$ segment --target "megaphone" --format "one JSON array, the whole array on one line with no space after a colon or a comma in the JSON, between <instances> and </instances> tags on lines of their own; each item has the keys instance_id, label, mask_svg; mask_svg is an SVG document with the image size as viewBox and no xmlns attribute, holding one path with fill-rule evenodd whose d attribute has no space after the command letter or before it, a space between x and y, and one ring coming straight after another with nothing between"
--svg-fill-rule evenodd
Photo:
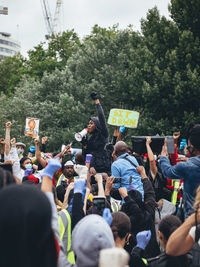
<instances>
[{"instance_id":1,"label":"megaphone","mask_svg":"<svg viewBox=\"0 0 200 267\"><path fill-rule=\"evenodd\" d=\"M75 134L75 137L76 141L81 142L84 136L86 136L88 132L88 129L86 128L84 129L80 132Z\"/></svg>"}]
</instances>

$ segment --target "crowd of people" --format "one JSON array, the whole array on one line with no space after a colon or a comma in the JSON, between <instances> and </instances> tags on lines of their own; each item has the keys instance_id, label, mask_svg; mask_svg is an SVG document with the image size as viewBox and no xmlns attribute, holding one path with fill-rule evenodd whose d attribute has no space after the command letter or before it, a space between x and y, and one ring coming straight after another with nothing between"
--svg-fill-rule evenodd
<instances>
[{"instance_id":1,"label":"crowd of people","mask_svg":"<svg viewBox=\"0 0 200 267\"><path fill-rule=\"evenodd\" d=\"M165 139L162 149L159 153L152 151L152 138L147 136L145 142L145 153L136 153L133 146L129 146L123 141L124 127L115 127L111 143L109 140L109 134L103 110L97 93L92 92L91 97L96 105L97 117L91 117L88 124L87 135L81 136L81 149L76 149L70 144L63 147L61 151L53 152L48 150L48 137L34 138L34 145L27 149L26 144L17 141L12 137L12 123L7 121L5 129L5 138L0 138L1 149L0 168L0 223L1 249L0 266L7 267L19 266L24 267L73 267L107 267L113 266L117 267L174 266L200 266L200 128L200 124L189 125L187 140L180 140L180 132L172 133L174 142L174 154L168 153L167 139Z\"/></svg>"}]
</instances>

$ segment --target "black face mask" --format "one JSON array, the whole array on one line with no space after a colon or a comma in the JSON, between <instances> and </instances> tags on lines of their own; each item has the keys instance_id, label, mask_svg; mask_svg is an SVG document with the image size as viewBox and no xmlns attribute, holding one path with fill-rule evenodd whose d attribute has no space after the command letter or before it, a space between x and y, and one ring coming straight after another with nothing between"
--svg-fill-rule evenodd
<instances>
[{"instance_id":1,"label":"black face mask","mask_svg":"<svg viewBox=\"0 0 200 267\"><path fill-rule=\"evenodd\" d=\"M187 149L190 155L190 157L194 157L195 155L194 156L194 151L195 149L190 146L188 146Z\"/></svg>"}]
</instances>

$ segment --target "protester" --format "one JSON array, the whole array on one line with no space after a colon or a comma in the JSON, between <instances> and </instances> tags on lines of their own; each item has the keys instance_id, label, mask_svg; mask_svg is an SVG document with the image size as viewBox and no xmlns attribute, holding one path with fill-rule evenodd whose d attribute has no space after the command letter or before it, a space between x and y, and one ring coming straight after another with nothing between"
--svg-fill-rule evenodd
<instances>
[{"instance_id":1,"label":"protester","mask_svg":"<svg viewBox=\"0 0 200 267\"><path fill-rule=\"evenodd\" d=\"M142 261L141 259L148 240L149 240L149 236L143 236L142 240L141 241L141 245L136 246L140 248L134 248L132 252L132 258L135 259L135 263L137 260L137 267L142 267L146 266L153 267L157 266L161 267L174 266L181 267L185 267L190 266L192 260L190 255L184 255L177 257L172 257L168 255L167 255L165 251L168 240L171 234L181 225L181 221L175 216L174 215L170 215L161 220L158 231L159 239L161 246L164 252L163 252L159 255L156 257ZM133 260L131 266L134 266L134 262ZM142 248L142 244L142 243L144 244ZM137 240L138 242L138 237Z\"/></svg>"},{"instance_id":2,"label":"protester","mask_svg":"<svg viewBox=\"0 0 200 267\"><path fill-rule=\"evenodd\" d=\"M98 263L99 255L100 250L104 248L110 248L114 247L114 241L112 232L109 226L106 222L101 216L97 215L89 215L84 218L78 223L73 231L72 236L72 247L77 258L76 261L76 267L82 267L86 266L90 267L98 267Z\"/></svg>"},{"instance_id":3,"label":"protester","mask_svg":"<svg viewBox=\"0 0 200 267\"><path fill-rule=\"evenodd\" d=\"M58 252L56 248L56 242L51 227L51 207L48 200L44 194L32 186L18 185L11 185L0 191L0 209L1 213L0 220L0 233L2 241L0 245L1 254L0 261L0 266L8 267L12 266L31 267L39 266L44 267L56 267L57 256Z\"/></svg>"},{"instance_id":4,"label":"protester","mask_svg":"<svg viewBox=\"0 0 200 267\"><path fill-rule=\"evenodd\" d=\"M177 256L182 255L190 251L195 243L196 241L200 246L200 233L199 229L200 219L200 205L199 207L200 199L200 187L198 187L194 205L195 213L189 216L185 222L171 235L167 244L166 250L167 254L174 256ZM198 248L198 259L195 258L195 262L196 260L200 263L200 253Z\"/></svg>"},{"instance_id":5,"label":"protester","mask_svg":"<svg viewBox=\"0 0 200 267\"><path fill-rule=\"evenodd\" d=\"M152 183L155 191L156 197L156 201L158 201L163 198L169 200L170 202L171 198L171 191L170 191L166 188L167 182L165 178L163 176L160 170L158 170L158 169L154 155L150 145L152 141L151 138L152 137L147 137L146 140L146 146L148 158L147 157L147 162L145 167L147 170L147 166L149 167L148 170L148 176Z\"/></svg>"},{"instance_id":6,"label":"protester","mask_svg":"<svg viewBox=\"0 0 200 267\"><path fill-rule=\"evenodd\" d=\"M122 187L118 189L125 202L122 206L121 210L127 214L130 218L131 222L131 232L133 239L129 246L129 250L133 248L136 244L135 242L135 238L138 232L145 230L151 230L151 239L148 245L145 250L147 257L152 257L157 256L160 252L156 239L155 225L154 222L156 204L155 199L155 193L151 183L147 177L143 166L138 166L137 170L140 174L142 178L144 190L144 201L142 201L142 195L138 190L133 189L127 192L127 189Z\"/></svg>"},{"instance_id":7,"label":"protester","mask_svg":"<svg viewBox=\"0 0 200 267\"><path fill-rule=\"evenodd\" d=\"M8 185L17 183L16 182L16 181L11 173L11 172L8 171L3 169L0 164L0 189L1 189L7 186Z\"/></svg>"},{"instance_id":8,"label":"protester","mask_svg":"<svg viewBox=\"0 0 200 267\"><path fill-rule=\"evenodd\" d=\"M181 162L174 166L171 165L167 156L168 155L167 150L167 146L166 141L163 147L160 160L160 166L163 173L166 177L173 179L183 179L184 183L184 190L183 197L184 211L185 219L193 212L193 204L195 195L195 191L200 183L200 128L200 124L198 124L194 126L189 130L188 146L188 150L192 157L186 162Z\"/></svg>"},{"instance_id":9,"label":"protester","mask_svg":"<svg viewBox=\"0 0 200 267\"><path fill-rule=\"evenodd\" d=\"M17 153L20 159L23 157L24 151L26 147L26 145L25 144L21 142L17 142L16 145Z\"/></svg>"},{"instance_id":10,"label":"protester","mask_svg":"<svg viewBox=\"0 0 200 267\"><path fill-rule=\"evenodd\" d=\"M59 178L57 182L57 186L61 185L63 181L65 184L66 182L66 186L72 182L74 181L74 163L70 160L66 162L63 167L62 172L62 173Z\"/></svg>"},{"instance_id":11,"label":"protester","mask_svg":"<svg viewBox=\"0 0 200 267\"><path fill-rule=\"evenodd\" d=\"M4 158L5 146L5 139L4 138L0 138L1 150L0 155L1 153L0 158L0 162L4 162Z\"/></svg>"},{"instance_id":12,"label":"protester","mask_svg":"<svg viewBox=\"0 0 200 267\"><path fill-rule=\"evenodd\" d=\"M131 223L130 219L125 213L121 212L116 212L112 214L112 218L111 229L112 230L115 242L115 246L119 248L124 248L125 244L128 243L131 231Z\"/></svg>"},{"instance_id":13,"label":"protester","mask_svg":"<svg viewBox=\"0 0 200 267\"><path fill-rule=\"evenodd\" d=\"M121 267L125 264L130 267L159 266L186 266L195 267L200 266L200 250L198 245L200 238L200 189L198 190L193 210L195 190L200 183L200 125L196 124L189 128L188 147L190 158L185 162L179 162L177 151L179 151L177 140L180 136L180 132L174 132L175 148L175 153L170 155L169 162L166 141L163 147L160 159L154 156L154 151L151 147L151 138L146 136L147 161L145 165L149 172L145 172L143 156L139 155L133 156L131 147L121 140L125 127L115 127L113 143L108 142L109 135L104 114L97 93L90 93L96 105L98 117L91 117L87 130L89 135L82 138L83 149L72 149L71 144L56 152L48 151L46 144L48 137L42 137L42 147L38 136L34 139L35 146L27 142L32 158L25 156L24 151L26 145L22 143L16 143L16 139L11 137L11 122L6 122L5 139L1 138L0 189L0 222L1 248L0 267L16 266L81 267L87 267L108 266L112 265ZM178 186L174 187L172 198L167 187L167 178L172 185L172 179L183 179L183 204L186 221L181 225L181 221L173 214L178 214L181 209L180 204L173 200L177 198ZM76 154L71 152L76 150Z\"/></svg>"},{"instance_id":14,"label":"protester","mask_svg":"<svg viewBox=\"0 0 200 267\"><path fill-rule=\"evenodd\" d=\"M122 141L118 141L114 147L114 153L117 157L117 160L113 162L111 168L112 172L112 176L116 177L117 178L121 178L121 183L117 184L114 186L115 188L124 187L128 188L130 184L132 185L134 189L138 190L142 195L143 198L144 194L143 185L142 183L140 174L137 172L136 168L139 166L137 161L134 156L129 156L127 152L127 144Z\"/></svg>"},{"instance_id":15,"label":"protester","mask_svg":"<svg viewBox=\"0 0 200 267\"><path fill-rule=\"evenodd\" d=\"M99 100L98 94L96 92L92 92L94 93L91 93L91 98L95 101L98 117L91 117L89 123L88 127L88 131L91 135L89 139L87 139L87 137L82 140L83 148L83 153L86 158L86 154L92 154L92 159L90 163L90 167L92 170L92 174L101 173L103 172L110 173L110 159L109 159L107 151L105 150L105 146L108 142L109 135L103 110Z\"/></svg>"}]
</instances>

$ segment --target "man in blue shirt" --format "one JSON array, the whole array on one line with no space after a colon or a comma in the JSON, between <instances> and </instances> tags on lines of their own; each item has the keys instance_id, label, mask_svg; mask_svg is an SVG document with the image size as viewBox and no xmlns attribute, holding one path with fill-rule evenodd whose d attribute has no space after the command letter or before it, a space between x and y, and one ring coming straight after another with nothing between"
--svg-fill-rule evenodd
<instances>
[{"instance_id":1,"label":"man in blue shirt","mask_svg":"<svg viewBox=\"0 0 200 267\"><path fill-rule=\"evenodd\" d=\"M197 187L200 185L200 124L196 124L189 130L188 149L190 153L191 157L187 162L181 162L174 166L171 166L170 162L167 156L167 146L165 141L161 155L160 162L160 166L163 173L165 177L172 179L184 179L183 201L184 207L184 212L185 220L193 211L193 205Z\"/></svg>"},{"instance_id":2,"label":"man in blue shirt","mask_svg":"<svg viewBox=\"0 0 200 267\"><path fill-rule=\"evenodd\" d=\"M111 167L112 175L112 176L117 177L121 177L121 183L119 184L115 184L113 187L117 189L121 187L125 187L128 189L129 185L131 184L133 189L138 190L142 195L142 199L144 195L143 185L140 174L138 173L136 169L139 165L137 161L134 156L132 156L128 155L127 150L128 152L128 148L125 142L121 141L120 141L118 142L117 142L114 148L114 153L117 158L117 160L113 162Z\"/></svg>"}]
</instances>

